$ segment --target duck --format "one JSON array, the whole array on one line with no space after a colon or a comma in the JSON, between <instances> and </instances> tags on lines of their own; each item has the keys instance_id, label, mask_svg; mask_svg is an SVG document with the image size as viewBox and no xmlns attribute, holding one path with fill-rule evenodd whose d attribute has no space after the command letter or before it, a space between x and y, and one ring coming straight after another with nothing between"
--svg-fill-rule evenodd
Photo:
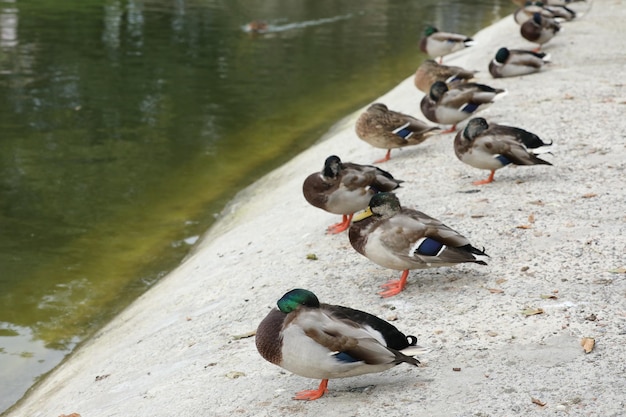
<instances>
[{"instance_id":1,"label":"duck","mask_svg":"<svg viewBox=\"0 0 626 417\"><path fill-rule=\"evenodd\" d=\"M403 363L419 367L420 361L413 357L424 352L424 348L416 345L417 340L415 336L407 336L390 323L372 314L347 307L322 303L314 293L305 289L296 288L287 292L278 300L277 304L261 322L256 331L255 343L258 351L265 360L299 376L322 380L317 389L300 391L294 396L295 400L315 400L320 398L326 393L329 379L341 378L381 372Z\"/></svg>"},{"instance_id":2,"label":"duck","mask_svg":"<svg viewBox=\"0 0 626 417\"><path fill-rule=\"evenodd\" d=\"M546 53L527 50L515 49L510 49L503 47L496 52L494 59L490 63L488 67L490 74L495 78L518 76L539 72L544 65L550 62L550 56Z\"/></svg>"},{"instance_id":3,"label":"duck","mask_svg":"<svg viewBox=\"0 0 626 417\"><path fill-rule=\"evenodd\" d=\"M455 154L459 160L475 168L490 170L490 174L487 179L473 182L474 185L481 185L491 183L494 179L495 171L510 164L519 165L552 165L551 163L540 158L531 149L535 150L552 145L552 142L546 143L537 135L520 128L492 123L490 125L482 116L470 120L464 130L457 133L454 142L454 148Z\"/></svg>"},{"instance_id":4,"label":"duck","mask_svg":"<svg viewBox=\"0 0 626 417\"><path fill-rule=\"evenodd\" d=\"M439 124L452 125L450 129L441 131L440 133L447 133L454 132L458 123L468 118L492 104L500 94L504 94L506 90L497 88L493 88L487 85L476 83L465 83L449 88L444 82L438 81L431 86L430 92L423 97L420 103L421 111L428 120Z\"/></svg>"},{"instance_id":5,"label":"duck","mask_svg":"<svg viewBox=\"0 0 626 417\"><path fill-rule=\"evenodd\" d=\"M534 51L538 52L544 44L550 41L560 30L560 24L551 18L544 17L539 13L534 13L532 18L523 23L520 27L520 33L526 40L539 45Z\"/></svg>"},{"instance_id":6,"label":"duck","mask_svg":"<svg viewBox=\"0 0 626 417\"><path fill-rule=\"evenodd\" d=\"M398 188L403 181L394 178L390 173L372 165L364 165L348 162L343 163L337 155L332 155L326 158L322 171L310 174L305 180L302 188L305 199L312 205L334 214L339 214L343 216L342 222L329 226L326 231L331 234L341 233L349 227L354 213L367 207L371 198L375 193L383 191L389 192Z\"/></svg>"},{"instance_id":7,"label":"duck","mask_svg":"<svg viewBox=\"0 0 626 417\"><path fill-rule=\"evenodd\" d=\"M437 81L442 81L451 87L461 83L467 82L473 78L478 71L468 70L458 66L450 66L437 63L436 60L428 59L423 61L417 69L414 78L414 83L417 89L425 93L428 93L432 84Z\"/></svg>"},{"instance_id":8,"label":"duck","mask_svg":"<svg viewBox=\"0 0 626 417\"><path fill-rule=\"evenodd\" d=\"M378 102L370 105L358 118L355 125L356 134L359 138L373 146L379 148L387 149L386 156L373 163L379 163L387 161L391 158L391 149L420 144L429 137L438 133L441 128L434 126L430 126L424 122L416 118L409 115L391 110L383 103Z\"/></svg>"},{"instance_id":9,"label":"duck","mask_svg":"<svg viewBox=\"0 0 626 417\"><path fill-rule=\"evenodd\" d=\"M434 58L439 57L439 62L441 63L444 56L449 54L466 48L475 44L474 40L467 36L461 34L446 32L442 32L432 25L428 25L425 29L419 45L421 51Z\"/></svg>"},{"instance_id":10,"label":"duck","mask_svg":"<svg viewBox=\"0 0 626 417\"><path fill-rule=\"evenodd\" d=\"M456 265L462 263L474 263L486 266L484 259L488 256L484 251L472 246L468 239L438 220L419 211L402 207L396 194L383 192L372 196L368 209L355 216L349 230L349 239L352 246L357 252L382 267L402 271L400 279L390 281L382 285L384 289L379 295L389 297L399 294L405 287L410 270Z\"/></svg>"},{"instance_id":11,"label":"duck","mask_svg":"<svg viewBox=\"0 0 626 417\"><path fill-rule=\"evenodd\" d=\"M249 33L258 34L266 33L268 31L269 27L267 23L267 22L260 20L253 20L244 25L244 31Z\"/></svg>"}]
</instances>

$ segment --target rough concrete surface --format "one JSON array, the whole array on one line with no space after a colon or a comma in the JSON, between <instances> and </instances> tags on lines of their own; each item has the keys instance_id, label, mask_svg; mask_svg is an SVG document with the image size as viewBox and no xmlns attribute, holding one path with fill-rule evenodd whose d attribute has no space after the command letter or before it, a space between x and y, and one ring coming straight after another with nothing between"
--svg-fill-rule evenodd
<instances>
[{"instance_id":1,"label":"rough concrete surface","mask_svg":"<svg viewBox=\"0 0 626 417\"><path fill-rule=\"evenodd\" d=\"M470 183L489 174L458 162L452 149L453 134L436 136L417 146L393 151L391 160L380 166L406 182L397 194L404 205L422 210L462 233L491 256L488 266L472 265L412 271L405 291L389 300L378 297L379 285L400 274L374 264L351 249L346 233L330 236L323 231L339 218L306 204L300 189L306 175L320 170L327 155L336 154L346 161L370 163L385 153L359 140L353 130L358 112L343 120L324 140L242 192L185 262L116 318L26 396L7 416L56 416L75 413L84 416L280 416L284 415L399 416L626 416L626 100L626 4L618 0L597 0L574 5L586 14L563 25L565 30L544 47L553 60L541 73L517 78L491 79L486 65L500 46L531 48L510 16L475 35L476 45L443 61L480 71L477 81L507 89L509 94L480 114L488 120L525 128L554 143L552 155L546 156L555 166L505 167L497 172L494 183L476 187ZM295 391L316 387L319 382L295 376L265 361L257 354L253 337L238 337L253 331L279 297L293 287L310 288L322 301L365 310L388 320L430 350L418 368L401 365L386 372L330 381L328 394L315 402L292 401ZM419 103L422 95L409 78L380 99L391 108L421 117ZM588 354L580 346L583 337L595 338L595 348ZM542 308L543 314L527 315L523 312Z\"/></svg>"}]
</instances>

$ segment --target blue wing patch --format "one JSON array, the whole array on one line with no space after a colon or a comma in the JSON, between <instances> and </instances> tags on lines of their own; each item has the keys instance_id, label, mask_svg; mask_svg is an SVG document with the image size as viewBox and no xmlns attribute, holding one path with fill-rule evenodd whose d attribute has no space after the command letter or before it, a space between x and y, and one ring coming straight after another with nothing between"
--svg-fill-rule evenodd
<instances>
[{"instance_id":1,"label":"blue wing patch","mask_svg":"<svg viewBox=\"0 0 626 417\"><path fill-rule=\"evenodd\" d=\"M403 138L403 139L407 139L412 136L413 132L409 129L410 123L407 123L403 125L392 131L392 133L393 133Z\"/></svg>"},{"instance_id":2,"label":"blue wing patch","mask_svg":"<svg viewBox=\"0 0 626 417\"><path fill-rule=\"evenodd\" d=\"M445 245L431 238L421 238L413 248L411 255L416 254L427 256L437 256L444 249Z\"/></svg>"},{"instance_id":3,"label":"blue wing patch","mask_svg":"<svg viewBox=\"0 0 626 417\"><path fill-rule=\"evenodd\" d=\"M338 361L346 363L360 362L360 360L356 359L345 352L339 352L333 355Z\"/></svg>"},{"instance_id":4,"label":"blue wing patch","mask_svg":"<svg viewBox=\"0 0 626 417\"><path fill-rule=\"evenodd\" d=\"M495 155L494 158L498 160L503 166L507 165L511 163L512 162L505 157L506 156L500 155Z\"/></svg>"},{"instance_id":5,"label":"blue wing patch","mask_svg":"<svg viewBox=\"0 0 626 417\"><path fill-rule=\"evenodd\" d=\"M466 105L461 108L461 111L468 113L472 113L476 111L480 105L476 103L467 103Z\"/></svg>"}]
</instances>

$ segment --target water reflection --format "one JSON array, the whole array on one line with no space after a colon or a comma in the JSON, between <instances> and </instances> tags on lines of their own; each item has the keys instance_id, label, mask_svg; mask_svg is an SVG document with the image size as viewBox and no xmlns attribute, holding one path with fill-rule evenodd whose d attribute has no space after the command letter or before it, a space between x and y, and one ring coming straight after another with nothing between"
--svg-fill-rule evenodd
<instances>
[{"instance_id":1,"label":"water reflection","mask_svg":"<svg viewBox=\"0 0 626 417\"><path fill-rule=\"evenodd\" d=\"M416 48L423 21L469 33L493 21L508 0L393 1L341 2L330 0L217 1L31 0L0 3L0 318L0 369L13 369L0 375L0 411L21 395L27 385L175 265L213 220L215 212L240 188L312 144L340 117L367 103L413 72L422 58ZM265 19L274 30L267 35L254 37L242 32L242 26L253 19ZM15 363L18 352L30 352ZM11 383L19 373L21 384Z\"/></svg>"},{"instance_id":2,"label":"water reflection","mask_svg":"<svg viewBox=\"0 0 626 417\"><path fill-rule=\"evenodd\" d=\"M17 14L17 9L13 7L4 7L0 9L0 48L9 48L17 45L17 25L18 21ZM10 1L6 3L14 3L14 0Z\"/></svg>"}]
</instances>

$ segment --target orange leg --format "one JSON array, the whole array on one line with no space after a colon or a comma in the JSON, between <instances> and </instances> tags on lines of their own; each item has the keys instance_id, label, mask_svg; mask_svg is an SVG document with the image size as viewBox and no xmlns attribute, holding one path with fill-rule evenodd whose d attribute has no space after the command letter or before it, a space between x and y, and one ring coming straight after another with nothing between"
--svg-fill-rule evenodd
<instances>
[{"instance_id":1,"label":"orange leg","mask_svg":"<svg viewBox=\"0 0 626 417\"><path fill-rule=\"evenodd\" d=\"M380 286L387 289L379 293L383 298L391 297L400 293L405 287L409 272L409 270L404 270L399 280L392 280Z\"/></svg>"},{"instance_id":2,"label":"orange leg","mask_svg":"<svg viewBox=\"0 0 626 417\"><path fill-rule=\"evenodd\" d=\"M342 232L348 228L350 227L351 221L353 217L353 213L349 215L344 214L342 218L342 222L332 225L327 228L327 233L330 234L337 234Z\"/></svg>"},{"instance_id":3,"label":"orange leg","mask_svg":"<svg viewBox=\"0 0 626 417\"><path fill-rule=\"evenodd\" d=\"M451 133L456 131L456 124L453 125L453 126L446 130L441 131L440 134L442 134Z\"/></svg>"},{"instance_id":4,"label":"orange leg","mask_svg":"<svg viewBox=\"0 0 626 417\"><path fill-rule=\"evenodd\" d=\"M380 163L385 162L389 160L391 156L390 153L391 153L391 149L388 149L388 150L384 158L374 161L374 163Z\"/></svg>"},{"instance_id":5,"label":"orange leg","mask_svg":"<svg viewBox=\"0 0 626 417\"><path fill-rule=\"evenodd\" d=\"M318 389L314 390L306 390L298 392L294 398L294 399L299 400L315 400L321 398L327 391L328 379L323 379L319 385Z\"/></svg>"},{"instance_id":6,"label":"orange leg","mask_svg":"<svg viewBox=\"0 0 626 417\"><path fill-rule=\"evenodd\" d=\"M475 181L471 184L476 185L482 185L490 183L494 180L495 170L492 170L489 177L488 178L484 180Z\"/></svg>"}]
</instances>

